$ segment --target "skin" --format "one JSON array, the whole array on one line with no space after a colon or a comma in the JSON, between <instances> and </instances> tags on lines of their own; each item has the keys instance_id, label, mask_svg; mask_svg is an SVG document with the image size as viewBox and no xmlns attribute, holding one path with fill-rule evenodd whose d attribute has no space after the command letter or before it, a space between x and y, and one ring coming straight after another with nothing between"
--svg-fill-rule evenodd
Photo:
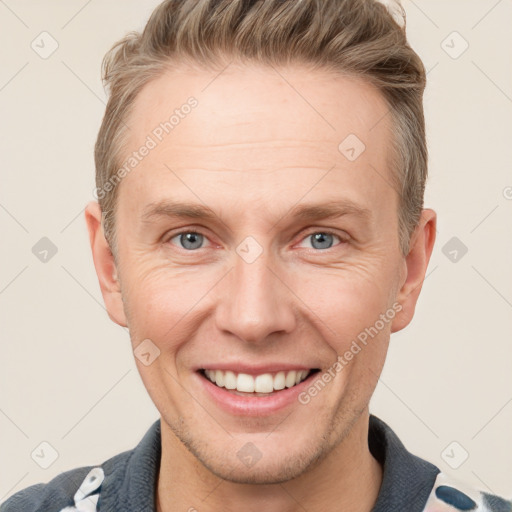
<instances>
[{"instance_id":1,"label":"skin","mask_svg":"<svg viewBox=\"0 0 512 512\"><path fill-rule=\"evenodd\" d=\"M278 69L252 64L232 64L222 73L183 67L167 72L140 91L128 122L131 128L125 154L137 149L156 126L193 95L199 104L120 184L116 216L117 256L113 257L102 231L100 207L94 202L87 205L86 216L94 262L110 319L129 328L133 348L149 338L161 353L148 367L136 360L144 384L161 415L162 455L156 495L159 512L195 509L202 511L260 510L286 512L332 510L371 511L382 481L382 469L367 447L369 403L385 361L390 335L410 324L435 240L436 212L424 209L406 257L399 253L397 195L389 184L391 173L387 163L392 123L383 97L370 85L358 79L292 65ZM265 364L282 360L326 371L350 346L354 338L398 302L402 309L306 406L297 402L279 412L258 417L235 416L221 409L205 393L195 369L206 362L235 361ZM152 203L170 199L206 205L217 214L213 220L160 217L142 220L143 211ZM365 218L350 214L327 220L302 220L289 214L298 204L325 204L334 200L350 201L369 211ZM337 148L351 132L364 142L366 150L352 163ZM262 247L262 254L250 265L236 253L237 246L249 235ZM263 457L249 469L237 457L238 450L248 442L255 444ZM200 249L186 250L177 232L201 232ZM320 249L311 235L328 231L334 234Z\"/></svg>"}]
</instances>

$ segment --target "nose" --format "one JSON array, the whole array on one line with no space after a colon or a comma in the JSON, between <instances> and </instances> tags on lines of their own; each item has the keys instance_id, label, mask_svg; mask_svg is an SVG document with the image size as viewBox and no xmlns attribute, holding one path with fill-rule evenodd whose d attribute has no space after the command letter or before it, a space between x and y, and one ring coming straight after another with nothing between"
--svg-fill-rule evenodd
<instances>
[{"instance_id":1,"label":"nose","mask_svg":"<svg viewBox=\"0 0 512 512\"><path fill-rule=\"evenodd\" d=\"M296 321L293 305L293 293L288 287L284 274L275 268L269 266L268 252L264 251L255 261L249 263L236 254L234 267L225 279L221 301L216 310L216 317L217 327L224 332L228 332L250 343L261 343L268 339L270 335L280 333L289 333L294 330Z\"/></svg>"}]
</instances>

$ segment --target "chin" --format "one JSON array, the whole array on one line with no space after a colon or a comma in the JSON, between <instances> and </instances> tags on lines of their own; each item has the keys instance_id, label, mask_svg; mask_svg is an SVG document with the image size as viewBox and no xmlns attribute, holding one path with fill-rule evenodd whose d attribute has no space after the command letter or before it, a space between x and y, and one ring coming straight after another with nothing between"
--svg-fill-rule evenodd
<instances>
[{"instance_id":1,"label":"chin","mask_svg":"<svg viewBox=\"0 0 512 512\"><path fill-rule=\"evenodd\" d=\"M195 458L206 468L217 477L230 482L241 484L255 484L259 485L284 483L296 478L310 470L327 456L331 448L326 440L319 441L314 447L310 441L306 446L298 445L293 446L294 454L287 450L284 454L282 449L268 442L266 447L259 450L252 442L247 442L228 457L226 457L227 452L231 451L229 446L225 449L211 450L211 444L198 448L191 439L182 439L182 441ZM232 440L231 447L236 443Z\"/></svg>"},{"instance_id":2,"label":"chin","mask_svg":"<svg viewBox=\"0 0 512 512\"><path fill-rule=\"evenodd\" d=\"M240 484L264 485L284 483L294 479L307 472L321 456L315 457L309 460L305 460L303 456L294 456L284 460L281 458L274 461L265 461L261 460L251 467L243 467L237 459L237 464L227 466L225 461L219 462L218 464L213 461L205 461L197 457L209 471L218 477L230 482Z\"/></svg>"}]
</instances>

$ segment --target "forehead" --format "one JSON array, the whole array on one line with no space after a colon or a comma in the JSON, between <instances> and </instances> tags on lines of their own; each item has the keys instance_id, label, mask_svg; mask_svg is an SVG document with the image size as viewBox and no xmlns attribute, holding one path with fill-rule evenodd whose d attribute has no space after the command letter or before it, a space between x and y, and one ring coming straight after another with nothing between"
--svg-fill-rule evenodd
<instances>
[{"instance_id":1,"label":"forehead","mask_svg":"<svg viewBox=\"0 0 512 512\"><path fill-rule=\"evenodd\" d=\"M300 182L311 185L314 172L318 178L327 173L321 184L314 187L313 194L332 194L333 188L345 185L355 190L359 187L361 199L369 203L374 198L391 195L390 182L387 160L389 155L391 130L387 104L376 88L360 79L297 65L277 68L252 64L232 64L218 72L181 67L168 71L145 86L136 99L128 123L130 128L126 153L127 157L151 139L154 146L123 181L122 186L138 190L135 201L140 203L162 199L166 193L176 189L176 177L186 172L196 186L223 186L226 194L231 190L238 198L242 192L252 201L261 202L270 189L285 196L293 187L299 194Z\"/></svg>"}]
</instances>

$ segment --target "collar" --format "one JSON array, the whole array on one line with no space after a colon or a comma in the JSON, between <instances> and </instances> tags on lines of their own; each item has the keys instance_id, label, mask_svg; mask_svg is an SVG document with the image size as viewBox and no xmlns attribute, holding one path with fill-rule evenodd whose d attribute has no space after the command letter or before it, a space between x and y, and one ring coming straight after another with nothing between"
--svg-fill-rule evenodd
<instances>
[{"instance_id":1,"label":"collar","mask_svg":"<svg viewBox=\"0 0 512 512\"><path fill-rule=\"evenodd\" d=\"M371 512L386 512L404 510L410 512L419 512L423 511L437 476L440 471L436 466L410 453L390 427L383 421L373 415L370 415L369 432L369 445L370 451L383 468L383 479L376 503Z\"/></svg>"},{"instance_id":2,"label":"collar","mask_svg":"<svg viewBox=\"0 0 512 512\"><path fill-rule=\"evenodd\" d=\"M383 467L383 479L376 503L372 512L387 512L401 510L412 512L419 512L423 511L436 479L439 469L428 462L408 452L397 436L388 425L374 415L370 415L369 430L369 447L372 454ZM157 419L134 450L117 455L103 464L105 478L102 484L98 506L100 510L155 511L155 498L161 454L161 422Z\"/></svg>"},{"instance_id":3,"label":"collar","mask_svg":"<svg viewBox=\"0 0 512 512\"><path fill-rule=\"evenodd\" d=\"M127 512L156 511L155 498L161 454L161 441L160 418L150 428L134 450L117 455L103 464L105 478L103 482L98 505L100 511L107 511L122 510Z\"/></svg>"}]
</instances>

